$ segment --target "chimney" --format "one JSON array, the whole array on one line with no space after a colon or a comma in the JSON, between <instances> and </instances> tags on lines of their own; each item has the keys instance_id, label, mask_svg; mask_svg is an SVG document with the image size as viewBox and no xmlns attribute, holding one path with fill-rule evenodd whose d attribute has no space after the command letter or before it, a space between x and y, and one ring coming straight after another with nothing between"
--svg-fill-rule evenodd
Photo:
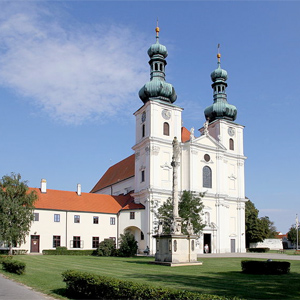
<instances>
[{"instance_id":1,"label":"chimney","mask_svg":"<svg viewBox=\"0 0 300 300\"><path fill-rule=\"evenodd\" d=\"M78 196L81 196L81 184L77 184L77 192Z\"/></svg>"},{"instance_id":2,"label":"chimney","mask_svg":"<svg viewBox=\"0 0 300 300\"><path fill-rule=\"evenodd\" d=\"M46 179L41 179L41 193L46 193L47 191L47 183Z\"/></svg>"}]
</instances>

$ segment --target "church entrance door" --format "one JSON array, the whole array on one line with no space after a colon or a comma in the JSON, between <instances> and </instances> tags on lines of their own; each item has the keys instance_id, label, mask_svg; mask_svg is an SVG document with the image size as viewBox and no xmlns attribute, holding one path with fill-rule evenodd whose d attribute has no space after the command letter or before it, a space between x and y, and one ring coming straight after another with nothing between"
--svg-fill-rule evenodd
<instances>
[{"instance_id":1,"label":"church entrance door","mask_svg":"<svg viewBox=\"0 0 300 300\"><path fill-rule=\"evenodd\" d=\"M203 250L205 254L205 245L208 245L208 253L211 253L212 252L211 245L211 234L204 234L204 241L203 246L204 244L204 248Z\"/></svg>"}]
</instances>

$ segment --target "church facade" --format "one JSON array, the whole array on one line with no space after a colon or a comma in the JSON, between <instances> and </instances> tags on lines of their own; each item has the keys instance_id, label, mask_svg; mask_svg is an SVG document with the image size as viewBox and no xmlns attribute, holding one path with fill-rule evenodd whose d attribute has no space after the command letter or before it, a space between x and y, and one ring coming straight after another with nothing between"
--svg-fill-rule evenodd
<instances>
[{"instance_id":1,"label":"church facade","mask_svg":"<svg viewBox=\"0 0 300 300\"><path fill-rule=\"evenodd\" d=\"M209 245L209 252L215 253L238 252L245 252L245 192L244 165L245 159L243 145L243 126L235 122L237 111L236 107L227 102L226 88L227 72L221 68L220 57L218 52L218 68L211 73L213 96L213 104L207 107L204 113L206 122L200 130L200 136L196 137L193 129L188 130L182 126L182 108L175 104L177 97L174 87L165 81L166 58L168 54L166 47L159 42L159 28L156 28L156 42L148 50L150 70L150 81L145 84L138 93L143 104L134 114L136 122L134 154L113 166L109 169L97 183L91 192L102 194L118 195L130 192L136 204L142 204L145 208L141 214L140 223L126 229L132 231L138 240L141 232L145 240L142 244L149 246L152 253L155 253L155 235L158 221L155 217L154 211L172 195L172 142L175 136L181 141L180 146L181 151L178 181L179 191L192 191L196 194L206 193L202 200L205 207L202 215L205 227L196 244L197 253L202 253L205 245Z\"/></svg>"}]
</instances>

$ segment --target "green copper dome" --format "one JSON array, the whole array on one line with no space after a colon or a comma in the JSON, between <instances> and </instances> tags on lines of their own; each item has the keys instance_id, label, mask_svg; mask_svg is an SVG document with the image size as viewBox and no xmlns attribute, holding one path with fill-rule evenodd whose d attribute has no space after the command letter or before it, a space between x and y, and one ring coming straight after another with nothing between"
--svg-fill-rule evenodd
<instances>
[{"instance_id":1,"label":"green copper dome","mask_svg":"<svg viewBox=\"0 0 300 300\"><path fill-rule=\"evenodd\" d=\"M214 95L213 93L214 102L211 106L207 107L204 112L205 118L211 122L217 119L225 119L233 121L236 119L237 114L237 110L235 106L228 103L227 100L227 96L226 91L227 85L226 81L228 77L227 71L222 69L220 63L220 59L221 55L218 53L217 58L218 56L218 68L211 73L211 78L213 82L212 86Z\"/></svg>"},{"instance_id":2,"label":"green copper dome","mask_svg":"<svg viewBox=\"0 0 300 300\"><path fill-rule=\"evenodd\" d=\"M140 89L139 94L140 99L145 103L151 99L156 99L172 103L176 101L177 97L174 87L169 83L165 82L165 68L167 64L165 59L168 55L167 48L159 43L159 29L160 28L156 27L156 43L149 48L148 53L150 59L149 63L151 68L150 77L150 81L148 82Z\"/></svg>"}]
</instances>

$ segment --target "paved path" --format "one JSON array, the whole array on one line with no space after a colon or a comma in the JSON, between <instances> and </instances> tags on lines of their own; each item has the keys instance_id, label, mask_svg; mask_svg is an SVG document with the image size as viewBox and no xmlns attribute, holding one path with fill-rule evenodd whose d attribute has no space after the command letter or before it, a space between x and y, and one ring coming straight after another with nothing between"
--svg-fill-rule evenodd
<instances>
[{"instance_id":1,"label":"paved path","mask_svg":"<svg viewBox=\"0 0 300 300\"><path fill-rule=\"evenodd\" d=\"M220 254L222 253L219 253L215 254L199 254L198 257L199 258L211 257L209 258L218 257L231 257L250 258L255 258L270 259L289 260L300 260L300 255L291 255L276 253L226 253Z\"/></svg>"},{"instance_id":2,"label":"paved path","mask_svg":"<svg viewBox=\"0 0 300 300\"><path fill-rule=\"evenodd\" d=\"M55 299L53 298L45 295L41 293L37 292L26 286L6 278L1 274L0 275L0 299L3 300L46 300Z\"/></svg>"}]
</instances>

